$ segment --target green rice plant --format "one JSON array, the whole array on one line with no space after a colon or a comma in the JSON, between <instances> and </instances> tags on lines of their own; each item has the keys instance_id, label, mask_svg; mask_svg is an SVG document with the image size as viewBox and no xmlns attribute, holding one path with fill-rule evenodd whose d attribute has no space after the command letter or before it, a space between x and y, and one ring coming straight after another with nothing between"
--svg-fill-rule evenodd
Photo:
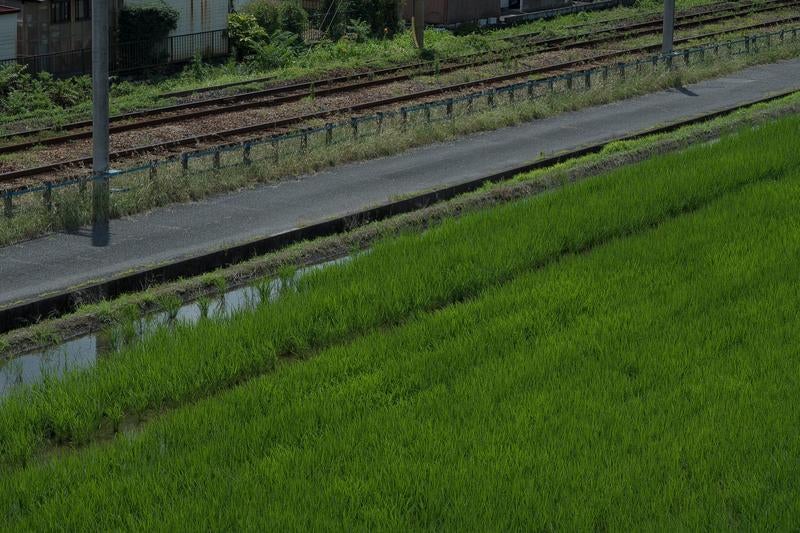
<instances>
[{"instance_id":1,"label":"green rice plant","mask_svg":"<svg viewBox=\"0 0 800 533\"><path fill-rule=\"evenodd\" d=\"M269 303L271 299L272 293L272 289L273 283L271 277L266 277L259 280L253 285L256 290L259 297L259 305L265 305Z\"/></svg>"},{"instance_id":2,"label":"green rice plant","mask_svg":"<svg viewBox=\"0 0 800 533\"><path fill-rule=\"evenodd\" d=\"M222 293L228 290L228 285L226 279L222 276L217 273L212 272L212 273L205 274L200 278L202 282L206 284L207 286L215 288L217 292Z\"/></svg>"},{"instance_id":3,"label":"green rice plant","mask_svg":"<svg viewBox=\"0 0 800 533\"><path fill-rule=\"evenodd\" d=\"M183 304L182 300L176 296L171 294L157 296L158 307L165 312L166 312L170 321L174 321L176 318L179 311Z\"/></svg>"},{"instance_id":4,"label":"green rice plant","mask_svg":"<svg viewBox=\"0 0 800 533\"><path fill-rule=\"evenodd\" d=\"M206 321L194 327L179 325L156 333L88 371L68 374L63 380L20 390L6 400L0 413L0 460L11 463L24 460L46 441L56 397L60 408L76 413L74 443L85 442L107 406L112 399L129 415L180 404L217 392L244 379L271 371L280 356L307 357L326 347L377 329L401 324L415 316L463 302L532 269L541 268L568 254L584 253L607 242L638 234L669 220L700 209L721 197L800 168L800 155L793 144L800 127L800 119L794 117L728 137L712 145L698 145L685 152L658 157L552 193L450 221L418 235L406 235L377 244L367 253L344 265L308 272L276 301L224 321ZM32 443L21 457L5 453L5 441L20 441L19 432Z\"/></svg>"},{"instance_id":5,"label":"green rice plant","mask_svg":"<svg viewBox=\"0 0 800 533\"><path fill-rule=\"evenodd\" d=\"M329 347L307 363L290 365L154 419L129 436L7 470L0 477L0 504L9 530L90 529L212 528L220 523L231 529L562 530L790 530L800 517L797 492L800 417L796 408L800 319L797 312L800 241L800 166L775 167L771 158L756 180L716 176L695 189L692 184L731 156L743 163L750 156L703 147L688 152L708 157L673 159L670 165L649 166L527 202L494 209L412 238L389 268L372 274L409 272L431 281L419 260L442 252L441 244L473 250L485 269L512 259L511 251L526 256L499 282L484 285L469 298L416 314L397 327L372 330ZM579 247L581 253L563 254L544 264L508 242L529 240L538 228L551 228L562 244L598 224L610 231L609 219L639 221ZM460 279L475 279L464 265L442 261ZM350 292L342 285L325 287L328 298L346 298ZM559 196L568 198L577 215L564 218ZM253 351L263 348L263 330L252 330ZM666 201L665 216L639 218ZM475 230L493 222L490 233L477 240ZM372 263L356 268L362 277L378 265ZM550 224L530 223L541 211ZM231 337L235 330L203 331ZM63 425L78 425L65 412ZM387 242L368 257L392 248ZM726 150L748 146L726 143ZM743 174L760 168L755 161ZM337 280L335 269L323 275ZM586 210L586 225L577 222Z\"/></svg>"},{"instance_id":6,"label":"green rice plant","mask_svg":"<svg viewBox=\"0 0 800 533\"><path fill-rule=\"evenodd\" d=\"M282 295L291 291L296 287L296 283L298 272L295 265L288 264L281 267L278 272L278 276L280 285L280 291Z\"/></svg>"},{"instance_id":7,"label":"green rice plant","mask_svg":"<svg viewBox=\"0 0 800 533\"><path fill-rule=\"evenodd\" d=\"M210 298L206 296L201 296L203 297L198 298L197 303L199 310L201 319L205 319L209 318L209 310L211 302Z\"/></svg>"},{"instance_id":8,"label":"green rice plant","mask_svg":"<svg viewBox=\"0 0 800 533\"><path fill-rule=\"evenodd\" d=\"M123 413L122 409L118 404L114 404L108 408L105 414L107 418L112 425L112 429L115 434L119 432L121 422L123 418Z\"/></svg>"}]
</instances>

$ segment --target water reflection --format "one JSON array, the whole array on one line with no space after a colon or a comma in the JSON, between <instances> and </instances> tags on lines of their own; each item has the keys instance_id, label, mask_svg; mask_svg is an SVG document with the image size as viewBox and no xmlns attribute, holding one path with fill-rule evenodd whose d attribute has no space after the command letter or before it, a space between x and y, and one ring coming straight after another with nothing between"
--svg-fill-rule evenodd
<instances>
[{"instance_id":1,"label":"water reflection","mask_svg":"<svg viewBox=\"0 0 800 533\"><path fill-rule=\"evenodd\" d=\"M291 278L266 280L253 285L231 290L218 297L206 298L182 306L170 312L162 311L71 340L57 346L19 356L5 363L0 362L0 398L8 395L15 387L42 382L46 379L57 379L69 371L91 368L101 357L111 355L127 345L146 337L162 327L168 327L172 324L195 324L203 318L214 319L228 318L239 312L255 308L266 298L272 301L278 298L286 286L292 286L295 281L308 272L332 265L347 262L353 258L349 256L298 270Z\"/></svg>"}]
</instances>

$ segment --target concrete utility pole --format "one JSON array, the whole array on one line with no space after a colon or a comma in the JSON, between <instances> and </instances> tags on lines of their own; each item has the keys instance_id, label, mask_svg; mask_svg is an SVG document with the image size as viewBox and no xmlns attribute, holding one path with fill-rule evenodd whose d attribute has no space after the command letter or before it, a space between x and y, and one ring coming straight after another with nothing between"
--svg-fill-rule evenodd
<instances>
[{"instance_id":1,"label":"concrete utility pole","mask_svg":"<svg viewBox=\"0 0 800 533\"><path fill-rule=\"evenodd\" d=\"M108 180L109 162L109 9L108 0L92 0L92 70L93 92L93 178L92 189L93 199L92 222L92 246L106 246L109 242L110 189Z\"/></svg>"},{"instance_id":2,"label":"concrete utility pole","mask_svg":"<svg viewBox=\"0 0 800 533\"><path fill-rule=\"evenodd\" d=\"M420 50L424 49L425 10L425 0L413 0L412 24L414 33L415 44Z\"/></svg>"},{"instance_id":3,"label":"concrete utility pole","mask_svg":"<svg viewBox=\"0 0 800 533\"><path fill-rule=\"evenodd\" d=\"M673 41L675 17L675 0L664 0L663 38L662 49L662 54L667 55L673 53Z\"/></svg>"}]
</instances>

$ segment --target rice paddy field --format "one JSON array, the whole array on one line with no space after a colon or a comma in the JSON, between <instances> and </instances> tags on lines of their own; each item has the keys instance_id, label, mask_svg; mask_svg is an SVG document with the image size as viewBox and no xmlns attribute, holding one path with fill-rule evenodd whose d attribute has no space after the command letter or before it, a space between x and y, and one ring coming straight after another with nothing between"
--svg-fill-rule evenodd
<instances>
[{"instance_id":1,"label":"rice paddy field","mask_svg":"<svg viewBox=\"0 0 800 533\"><path fill-rule=\"evenodd\" d=\"M800 285L800 177L800 117L790 117L681 152L658 157L532 198L452 219L425 232L387 239L349 263L309 273L274 301L230 318L168 328L87 370L19 391L0 403L0 520L1 529L184 530L210 529L541 530L792 530L800 520Z\"/></svg>"}]
</instances>

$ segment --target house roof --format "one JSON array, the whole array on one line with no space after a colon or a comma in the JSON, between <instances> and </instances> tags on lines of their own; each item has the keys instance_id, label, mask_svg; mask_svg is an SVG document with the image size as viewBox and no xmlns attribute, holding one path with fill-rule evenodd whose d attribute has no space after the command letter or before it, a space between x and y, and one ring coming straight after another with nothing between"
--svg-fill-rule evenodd
<instances>
[{"instance_id":1,"label":"house roof","mask_svg":"<svg viewBox=\"0 0 800 533\"><path fill-rule=\"evenodd\" d=\"M0 15L17 13L21 10L19 8L11 7L3 5L0 5Z\"/></svg>"}]
</instances>

